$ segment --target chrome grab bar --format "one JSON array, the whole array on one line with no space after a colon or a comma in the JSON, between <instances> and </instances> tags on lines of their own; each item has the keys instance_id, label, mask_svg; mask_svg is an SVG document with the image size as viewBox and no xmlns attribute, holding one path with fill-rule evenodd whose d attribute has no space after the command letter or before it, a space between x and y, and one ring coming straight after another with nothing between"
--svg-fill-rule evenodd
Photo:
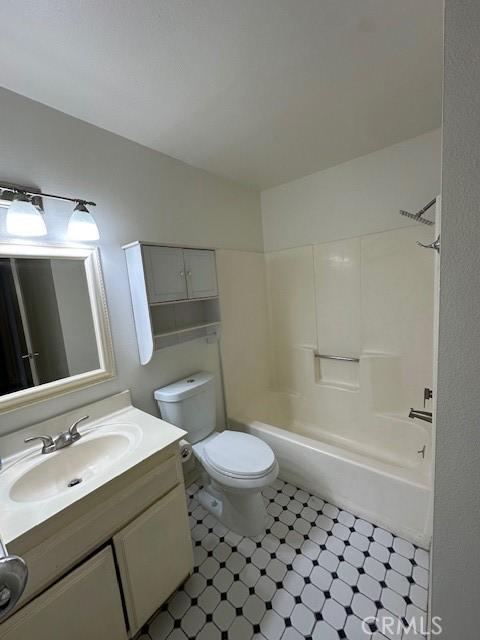
<instances>
[{"instance_id":1,"label":"chrome grab bar","mask_svg":"<svg viewBox=\"0 0 480 640\"><path fill-rule=\"evenodd\" d=\"M28 569L26 564L22 558L14 555L8 555L7 550L0 537L0 619L6 616L15 606L22 595L26 585L28 576Z\"/></svg>"},{"instance_id":2,"label":"chrome grab bar","mask_svg":"<svg viewBox=\"0 0 480 640\"><path fill-rule=\"evenodd\" d=\"M339 361L356 362L360 362L359 358L355 357L350 357L322 354L314 353L314 357L317 358L322 359L326 359Z\"/></svg>"}]
</instances>

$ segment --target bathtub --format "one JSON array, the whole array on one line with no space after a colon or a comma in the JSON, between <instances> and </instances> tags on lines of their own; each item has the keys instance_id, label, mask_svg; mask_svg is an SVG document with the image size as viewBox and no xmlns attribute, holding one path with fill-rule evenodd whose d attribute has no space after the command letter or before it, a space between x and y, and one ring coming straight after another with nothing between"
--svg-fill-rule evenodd
<instances>
[{"instance_id":1,"label":"bathtub","mask_svg":"<svg viewBox=\"0 0 480 640\"><path fill-rule=\"evenodd\" d=\"M286 393L272 392L247 404L248 408L229 412L229 427L257 436L269 444L276 454L282 479L321 497L425 548L429 547L431 536L431 518L432 498L430 470L431 444L430 431L422 425L417 425L401 416L376 415L369 433L370 445L359 438L352 438L348 431L343 434L327 429L312 421L312 417L302 404L302 399ZM423 457L417 452L424 446L426 455Z\"/></svg>"}]
</instances>

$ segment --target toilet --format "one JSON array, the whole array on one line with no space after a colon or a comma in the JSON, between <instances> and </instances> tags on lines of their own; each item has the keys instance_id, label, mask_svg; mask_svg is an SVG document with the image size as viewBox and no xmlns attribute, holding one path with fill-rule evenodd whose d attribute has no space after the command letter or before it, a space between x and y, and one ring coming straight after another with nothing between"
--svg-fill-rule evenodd
<instances>
[{"instance_id":1,"label":"toilet","mask_svg":"<svg viewBox=\"0 0 480 640\"><path fill-rule=\"evenodd\" d=\"M159 406L162 419L187 431L189 441L192 445L195 457L200 461L208 479L208 485L197 493L197 497L201 504L229 529L241 535L253 537L263 532L266 528L267 514L261 491L276 479L278 474L278 464L271 448L259 438L245 433L227 430L220 432L215 432L216 401L213 375L207 372L198 372L155 391L154 396Z\"/></svg>"}]
</instances>

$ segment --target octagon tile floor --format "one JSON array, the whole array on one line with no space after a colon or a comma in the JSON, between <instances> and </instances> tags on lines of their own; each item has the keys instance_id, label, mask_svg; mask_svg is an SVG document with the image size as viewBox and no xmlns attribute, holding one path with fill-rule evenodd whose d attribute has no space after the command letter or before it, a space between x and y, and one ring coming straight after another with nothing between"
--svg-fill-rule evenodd
<instances>
[{"instance_id":1,"label":"octagon tile floor","mask_svg":"<svg viewBox=\"0 0 480 640\"><path fill-rule=\"evenodd\" d=\"M195 561L194 572L170 598L151 622L142 638L154 640L301 640L335 640L339 638L350 640L378 640L420 637L426 618L429 557L427 552L396 536L283 481L278 480L263 492L269 517L266 533L253 539L240 536L226 529L198 503L194 495L199 488L195 483L187 490ZM361 620L368 617L371 626L368 632L363 629Z\"/></svg>"}]
</instances>

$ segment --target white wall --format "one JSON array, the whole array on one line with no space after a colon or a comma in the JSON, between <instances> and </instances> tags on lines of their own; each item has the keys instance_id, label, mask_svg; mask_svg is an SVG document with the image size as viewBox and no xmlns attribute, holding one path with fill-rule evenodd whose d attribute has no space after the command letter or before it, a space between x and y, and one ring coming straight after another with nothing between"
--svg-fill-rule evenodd
<instances>
[{"instance_id":1,"label":"white wall","mask_svg":"<svg viewBox=\"0 0 480 640\"><path fill-rule=\"evenodd\" d=\"M249 402L256 395L264 394L270 386L270 375L268 345L267 298L264 257L263 253L225 250L219 250L217 254L217 264L221 317L222 322L221 337L222 360L226 399L231 415L236 415L242 403Z\"/></svg>"},{"instance_id":2,"label":"white wall","mask_svg":"<svg viewBox=\"0 0 480 640\"><path fill-rule=\"evenodd\" d=\"M440 131L436 130L420 136L314 174L262 192L261 196L265 251L268 251L347 238L394 229L410 225L412 221L398 214L399 209L416 211L440 192Z\"/></svg>"},{"instance_id":3,"label":"white wall","mask_svg":"<svg viewBox=\"0 0 480 640\"><path fill-rule=\"evenodd\" d=\"M120 245L136 239L160 242L172 242L257 251L263 249L259 197L257 193L148 149L5 90L0 90L0 178L6 181L40 187L44 191L93 199L98 205L94 212L101 234L100 246L118 373L114 380L26 409L0 415L0 432L8 432L127 388L132 389L134 402L139 408L155 413L152 390L201 367L217 373L218 421L223 421L218 346L200 340L164 350L156 354L148 366L142 368L139 364L124 256ZM46 221L51 234L48 241L64 241L70 207L64 203L45 201L47 209ZM0 240L9 240L4 231L4 218L0 215Z\"/></svg>"},{"instance_id":4,"label":"white wall","mask_svg":"<svg viewBox=\"0 0 480 640\"><path fill-rule=\"evenodd\" d=\"M443 634L440 638L450 639L475 640L480 636L480 382L480 179L479 111L480 99L480 3L476 0L445 0L444 126L443 133L442 184L442 238L440 264L439 353L433 554L432 561L432 613L443 618Z\"/></svg>"}]
</instances>

